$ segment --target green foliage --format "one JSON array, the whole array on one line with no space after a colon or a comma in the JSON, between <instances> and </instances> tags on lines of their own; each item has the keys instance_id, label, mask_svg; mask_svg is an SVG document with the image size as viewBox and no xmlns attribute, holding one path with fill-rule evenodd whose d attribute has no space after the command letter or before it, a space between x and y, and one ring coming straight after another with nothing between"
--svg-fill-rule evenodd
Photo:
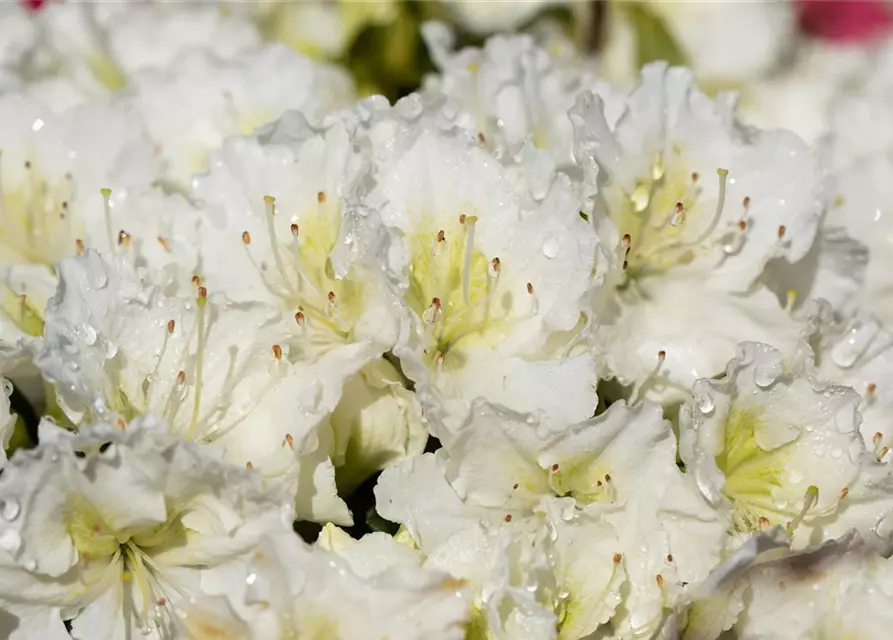
<instances>
[{"instance_id":1,"label":"green foliage","mask_svg":"<svg viewBox=\"0 0 893 640\"><path fill-rule=\"evenodd\" d=\"M684 65L688 63L686 55L675 41L663 20L649 8L648 3L642 2L614 2L613 7L622 12L631 23L636 35L636 50L637 64L640 66L656 60L664 60L673 65Z\"/></svg>"}]
</instances>

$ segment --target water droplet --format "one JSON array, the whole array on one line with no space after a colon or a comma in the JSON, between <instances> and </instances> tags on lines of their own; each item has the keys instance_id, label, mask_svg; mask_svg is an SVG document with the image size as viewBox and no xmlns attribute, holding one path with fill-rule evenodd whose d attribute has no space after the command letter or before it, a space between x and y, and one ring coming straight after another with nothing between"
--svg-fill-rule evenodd
<instances>
[{"instance_id":1,"label":"water droplet","mask_svg":"<svg viewBox=\"0 0 893 640\"><path fill-rule=\"evenodd\" d=\"M754 368L754 383L761 388L767 388L773 384L781 373L782 368L780 359L772 359L771 361L759 364Z\"/></svg>"},{"instance_id":2,"label":"water droplet","mask_svg":"<svg viewBox=\"0 0 893 640\"><path fill-rule=\"evenodd\" d=\"M853 324L847 332L845 337L831 349L831 358L836 365L843 368L851 368L865 352L878 333L878 326L874 321L863 322L859 321Z\"/></svg>"},{"instance_id":3,"label":"water droplet","mask_svg":"<svg viewBox=\"0 0 893 640\"><path fill-rule=\"evenodd\" d=\"M6 520L11 522L17 518L20 513L20 503L14 498L8 498L2 501L2 506L0 506L0 515Z\"/></svg>"},{"instance_id":4,"label":"water droplet","mask_svg":"<svg viewBox=\"0 0 893 640\"><path fill-rule=\"evenodd\" d=\"M542 251L545 257L551 260L556 258L559 255L560 241L559 237L553 237L542 244Z\"/></svg>"},{"instance_id":5,"label":"water droplet","mask_svg":"<svg viewBox=\"0 0 893 640\"><path fill-rule=\"evenodd\" d=\"M84 324L80 326L80 336L86 345L91 346L95 344L97 340L97 333L94 327L88 324Z\"/></svg>"},{"instance_id":6,"label":"water droplet","mask_svg":"<svg viewBox=\"0 0 893 640\"><path fill-rule=\"evenodd\" d=\"M2 549L10 554L16 554L21 546L22 541L18 531L12 528L7 528L0 533L0 549Z\"/></svg>"},{"instance_id":7,"label":"water droplet","mask_svg":"<svg viewBox=\"0 0 893 640\"><path fill-rule=\"evenodd\" d=\"M110 359L114 358L118 351L118 348L116 343L110 340L106 340L105 343L106 351L105 355L106 359Z\"/></svg>"},{"instance_id":8,"label":"water droplet","mask_svg":"<svg viewBox=\"0 0 893 640\"><path fill-rule=\"evenodd\" d=\"M711 394L706 391L702 391L695 394L695 400L699 410L703 414L708 415L712 413L715 407L715 403Z\"/></svg>"}]
</instances>

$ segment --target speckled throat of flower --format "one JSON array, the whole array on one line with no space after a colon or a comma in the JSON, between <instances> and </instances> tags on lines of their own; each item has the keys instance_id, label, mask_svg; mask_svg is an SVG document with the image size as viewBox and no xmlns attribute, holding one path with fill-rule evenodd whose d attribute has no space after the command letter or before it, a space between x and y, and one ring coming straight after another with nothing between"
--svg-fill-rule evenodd
<instances>
[{"instance_id":1,"label":"speckled throat of flower","mask_svg":"<svg viewBox=\"0 0 893 640\"><path fill-rule=\"evenodd\" d=\"M500 286L503 265L499 257L487 258L475 243L475 229L479 218L474 215L460 214L445 228L438 229L435 222L420 225L419 230L409 238L411 256L409 288L405 295L406 302L424 322L423 344L427 363L437 369L451 365L462 347L473 341L484 341L488 344L495 344L505 336L519 305L526 305L535 314L536 304L533 286L528 282L526 295L523 291L516 292ZM517 299L521 295L529 300Z\"/></svg>"},{"instance_id":2,"label":"speckled throat of flower","mask_svg":"<svg viewBox=\"0 0 893 640\"><path fill-rule=\"evenodd\" d=\"M365 298L361 281L349 273L342 277L336 277L330 256L338 240L341 227L341 207L339 199L330 199L324 191L318 191L316 208L290 217L288 241L283 241L277 229L278 207L274 197L265 196L267 242L263 255L272 254L273 264L258 258L252 247L254 240L248 231L242 232L242 242L252 262L259 271L267 287L293 315L302 339L302 345L317 355L352 339L354 325L361 315Z\"/></svg>"}]
</instances>

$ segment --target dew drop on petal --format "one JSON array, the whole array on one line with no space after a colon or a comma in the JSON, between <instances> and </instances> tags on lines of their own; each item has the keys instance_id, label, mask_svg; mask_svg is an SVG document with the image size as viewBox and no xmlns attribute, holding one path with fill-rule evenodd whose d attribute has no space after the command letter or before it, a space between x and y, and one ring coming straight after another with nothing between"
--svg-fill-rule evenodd
<instances>
[{"instance_id":1,"label":"dew drop on petal","mask_svg":"<svg viewBox=\"0 0 893 640\"><path fill-rule=\"evenodd\" d=\"M560 239L556 237L552 237L545 242L542 246L543 255L548 259L554 259L559 255Z\"/></svg>"},{"instance_id":2,"label":"dew drop on petal","mask_svg":"<svg viewBox=\"0 0 893 640\"><path fill-rule=\"evenodd\" d=\"M0 548L11 554L17 553L22 543L19 533L15 529L9 528L0 533Z\"/></svg>"},{"instance_id":3,"label":"dew drop on petal","mask_svg":"<svg viewBox=\"0 0 893 640\"><path fill-rule=\"evenodd\" d=\"M695 394L695 400L699 410L702 414L707 415L711 414L716 406L712 395L706 391L700 391Z\"/></svg>"},{"instance_id":4,"label":"dew drop on petal","mask_svg":"<svg viewBox=\"0 0 893 640\"><path fill-rule=\"evenodd\" d=\"M0 515L7 521L14 521L20 513L20 504L15 498L9 498L2 501L2 506L0 506Z\"/></svg>"}]
</instances>

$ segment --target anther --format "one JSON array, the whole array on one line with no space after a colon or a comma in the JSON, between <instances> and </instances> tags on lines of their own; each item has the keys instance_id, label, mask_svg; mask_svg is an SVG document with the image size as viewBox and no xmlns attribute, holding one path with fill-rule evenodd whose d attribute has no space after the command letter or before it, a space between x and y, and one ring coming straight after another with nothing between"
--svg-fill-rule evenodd
<instances>
[{"instance_id":1,"label":"anther","mask_svg":"<svg viewBox=\"0 0 893 640\"><path fill-rule=\"evenodd\" d=\"M328 300L329 304L333 305L334 306L337 304L337 300L336 295L334 291L329 291L327 295Z\"/></svg>"},{"instance_id":2,"label":"anther","mask_svg":"<svg viewBox=\"0 0 893 640\"><path fill-rule=\"evenodd\" d=\"M847 487L845 487L841 489L839 496L839 500L842 500L847 497L849 490Z\"/></svg>"},{"instance_id":3,"label":"anther","mask_svg":"<svg viewBox=\"0 0 893 640\"><path fill-rule=\"evenodd\" d=\"M605 474L604 478L606 483L611 483L611 475L609 474Z\"/></svg>"},{"instance_id":4,"label":"anther","mask_svg":"<svg viewBox=\"0 0 893 640\"><path fill-rule=\"evenodd\" d=\"M530 295L534 295L534 288L532 284L533 283L528 282L526 286L527 293Z\"/></svg>"},{"instance_id":5,"label":"anther","mask_svg":"<svg viewBox=\"0 0 893 640\"><path fill-rule=\"evenodd\" d=\"M253 464L250 460L246 462L246 469L250 471L251 470L253 469Z\"/></svg>"},{"instance_id":6,"label":"anther","mask_svg":"<svg viewBox=\"0 0 893 640\"><path fill-rule=\"evenodd\" d=\"M127 247L131 246L131 235L124 230L120 230L118 236L118 245L121 246Z\"/></svg>"},{"instance_id":7,"label":"anther","mask_svg":"<svg viewBox=\"0 0 893 640\"><path fill-rule=\"evenodd\" d=\"M889 447L885 446L880 450L880 451L876 459L880 462L884 460L883 459L889 451Z\"/></svg>"},{"instance_id":8,"label":"anther","mask_svg":"<svg viewBox=\"0 0 893 640\"><path fill-rule=\"evenodd\" d=\"M491 261L490 265L492 269L493 274L490 274L494 277L498 276L501 267L501 263L499 257L494 257Z\"/></svg>"},{"instance_id":9,"label":"anther","mask_svg":"<svg viewBox=\"0 0 893 640\"><path fill-rule=\"evenodd\" d=\"M282 349L280 345L276 344L275 343L272 347L272 352L276 361L281 360L282 356Z\"/></svg>"},{"instance_id":10,"label":"anther","mask_svg":"<svg viewBox=\"0 0 893 640\"><path fill-rule=\"evenodd\" d=\"M510 514L506 514L504 518L504 522L509 523L512 521L512 515Z\"/></svg>"},{"instance_id":11,"label":"anther","mask_svg":"<svg viewBox=\"0 0 893 640\"><path fill-rule=\"evenodd\" d=\"M631 248L631 235L627 233L623 235L621 242L621 250L624 257L628 254Z\"/></svg>"},{"instance_id":12,"label":"anther","mask_svg":"<svg viewBox=\"0 0 893 640\"><path fill-rule=\"evenodd\" d=\"M460 225L464 225L466 221L467 217L465 214L461 214L458 216L458 220Z\"/></svg>"},{"instance_id":13,"label":"anther","mask_svg":"<svg viewBox=\"0 0 893 640\"><path fill-rule=\"evenodd\" d=\"M745 196L742 201L742 205L745 210L749 209L750 203L751 205L751 200L750 196Z\"/></svg>"},{"instance_id":14,"label":"anther","mask_svg":"<svg viewBox=\"0 0 893 640\"><path fill-rule=\"evenodd\" d=\"M325 191L319 191L317 194L317 202L321 204L322 203L326 202L327 197Z\"/></svg>"},{"instance_id":15,"label":"anther","mask_svg":"<svg viewBox=\"0 0 893 640\"><path fill-rule=\"evenodd\" d=\"M485 135L481 132L478 132L477 137L478 144L483 147L486 143L486 139Z\"/></svg>"},{"instance_id":16,"label":"anther","mask_svg":"<svg viewBox=\"0 0 893 640\"><path fill-rule=\"evenodd\" d=\"M167 328L168 334L173 334L173 333L175 329L176 323L174 319L170 319L167 324Z\"/></svg>"},{"instance_id":17,"label":"anther","mask_svg":"<svg viewBox=\"0 0 893 640\"><path fill-rule=\"evenodd\" d=\"M666 558L668 563L672 563L674 559L672 554L668 554Z\"/></svg>"},{"instance_id":18,"label":"anther","mask_svg":"<svg viewBox=\"0 0 893 640\"><path fill-rule=\"evenodd\" d=\"M876 432L873 437L872 441L875 446L878 445L882 441L883 435L881 432Z\"/></svg>"},{"instance_id":19,"label":"anther","mask_svg":"<svg viewBox=\"0 0 893 640\"><path fill-rule=\"evenodd\" d=\"M200 307L205 305L207 300L207 296L208 294L207 289L203 286L199 286L197 294L197 303Z\"/></svg>"},{"instance_id":20,"label":"anther","mask_svg":"<svg viewBox=\"0 0 893 640\"><path fill-rule=\"evenodd\" d=\"M78 238L75 241L75 246L77 255L83 255L85 251L85 246L82 239Z\"/></svg>"},{"instance_id":21,"label":"anther","mask_svg":"<svg viewBox=\"0 0 893 640\"><path fill-rule=\"evenodd\" d=\"M759 530L764 531L768 530L771 525L770 521L765 516L761 516L758 518L757 525Z\"/></svg>"},{"instance_id":22,"label":"anther","mask_svg":"<svg viewBox=\"0 0 893 640\"><path fill-rule=\"evenodd\" d=\"M177 384L181 386L185 383L185 379L186 375L184 371L180 370L177 375Z\"/></svg>"},{"instance_id":23,"label":"anther","mask_svg":"<svg viewBox=\"0 0 893 640\"><path fill-rule=\"evenodd\" d=\"M662 575L657 573L656 577L656 581L658 588L663 588L664 584L664 579Z\"/></svg>"},{"instance_id":24,"label":"anther","mask_svg":"<svg viewBox=\"0 0 893 640\"><path fill-rule=\"evenodd\" d=\"M292 223L290 226L290 230L292 235L294 238L298 238L299 234L299 225L296 223Z\"/></svg>"},{"instance_id":25,"label":"anther","mask_svg":"<svg viewBox=\"0 0 893 640\"><path fill-rule=\"evenodd\" d=\"M285 436L285 442L289 447L290 449L294 450L295 448L293 436L289 433L288 432Z\"/></svg>"},{"instance_id":26,"label":"anther","mask_svg":"<svg viewBox=\"0 0 893 640\"><path fill-rule=\"evenodd\" d=\"M663 350L659 350L657 356L659 365L663 364L666 358L666 352Z\"/></svg>"},{"instance_id":27,"label":"anther","mask_svg":"<svg viewBox=\"0 0 893 640\"><path fill-rule=\"evenodd\" d=\"M194 286L199 287L201 284L201 278L197 275L193 275L191 281Z\"/></svg>"},{"instance_id":28,"label":"anther","mask_svg":"<svg viewBox=\"0 0 893 640\"><path fill-rule=\"evenodd\" d=\"M738 222L738 227L741 232L742 232L746 231L747 227L747 223L745 219L740 219Z\"/></svg>"},{"instance_id":29,"label":"anther","mask_svg":"<svg viewBox=\"0 0 893 640\"><path fill-rule=\"evenodd\" d=\"M866 395L869 396L873 395L875 392L877 387L875 383L871 382L872 383L868 383L866 390Z\"/></svg>"},{"instance_id":30,"label":"anther","mask_svg":"<svg viewBox=\"0 0 893 640\"><path fill-rule=\"evenodd\" d=\"M123 418L119 417L118 417L116 421L116 424L119 430L124 430L126 427L126 422Z\"/></svg>"},{"instance_id":31,"label":"anther","mask_svg":"<svg viewBox=\"0 0 893 640\"><path fill-rule=\"evenodd\" d=\"M247 230L242 232L241 237L242 241L246 246L251 244L251 236L250 234Z\"/></svg>"},{"instance_id":32,"label":"anther","mask_svg":"<svg viewBox=\"0 0 893 640\"><path fill-rule=\"evenodd\" d=\"M436 241L437 243L441 243L445 241L445 233L443 229L439 230L436 237Z\"/></svg>"},{"instance_id":33,"label":"anther","mask_svg":"<svg viewBox=\"0 0 893 640\"><path fill-rule=\"evenodd\" d=\"M674 211L671 217L670 222L671 226L676 227L684 223L686 216L685 208L682 202L677 202L675 206Z\"/></svg>"},{"instance_id":34,"label":"anther","mask_svg":"<svg viewBox=\"0 0 893 640\"><path fill-rule=\"evenodd\" d=\"M158 242L166 252L170 252L170 244L169 240L161 236L157 236L156 240L158 241Z\"/></svg>"},{"instance_id":35,"label":"anther","mask_svg":"<svg viewBox=\"0 0 893 640\"><path fill-rule=\"evenodd\" d=\"M305 323L305 316L303 312L301 311L297 311L299 312L296 312L294 317L296 322L299 326L303 327Z\"/></svg>"},{"instance_id":36,"label":"anther","mask_svg":"<svg viewBox=\"0 0 893 640\"><path fill-rule=\"evenodd\" d=\"M700 177L699 173L697 172L692 172L691 177L691 179L693 183L697 183Z\"/></svg>"},{"instance_id":37,"label":"anther","mask_svg":"<svg viewBox=\"0 0 893 640\"><path fill-rule=\"evenodd\" d=\"M777 230L777 237L780 241L783 238L786 232L786 228L785 225L779 225L779 226Z\"/></svg>"},{"instance_id":38,"label":"anther","mask_svg":"<svg viewBox=\"0 0 893 640\"><path fill-rule=\"evenodd\" d=\"M551 465L551 470L553 473L558 471L559 469L559 464L556 463Z\"/></svg>"},{"instance_id":39,"label":"anther","mask_svg":"<svg viewBox=\"0 0 893 640\"><path fill-rule=\"evenodd\" d=\"M623 556L619 553L615 553L613 556L612 560L614 565L618 565L622 562Z\"/></svg>"}]
</instances>

